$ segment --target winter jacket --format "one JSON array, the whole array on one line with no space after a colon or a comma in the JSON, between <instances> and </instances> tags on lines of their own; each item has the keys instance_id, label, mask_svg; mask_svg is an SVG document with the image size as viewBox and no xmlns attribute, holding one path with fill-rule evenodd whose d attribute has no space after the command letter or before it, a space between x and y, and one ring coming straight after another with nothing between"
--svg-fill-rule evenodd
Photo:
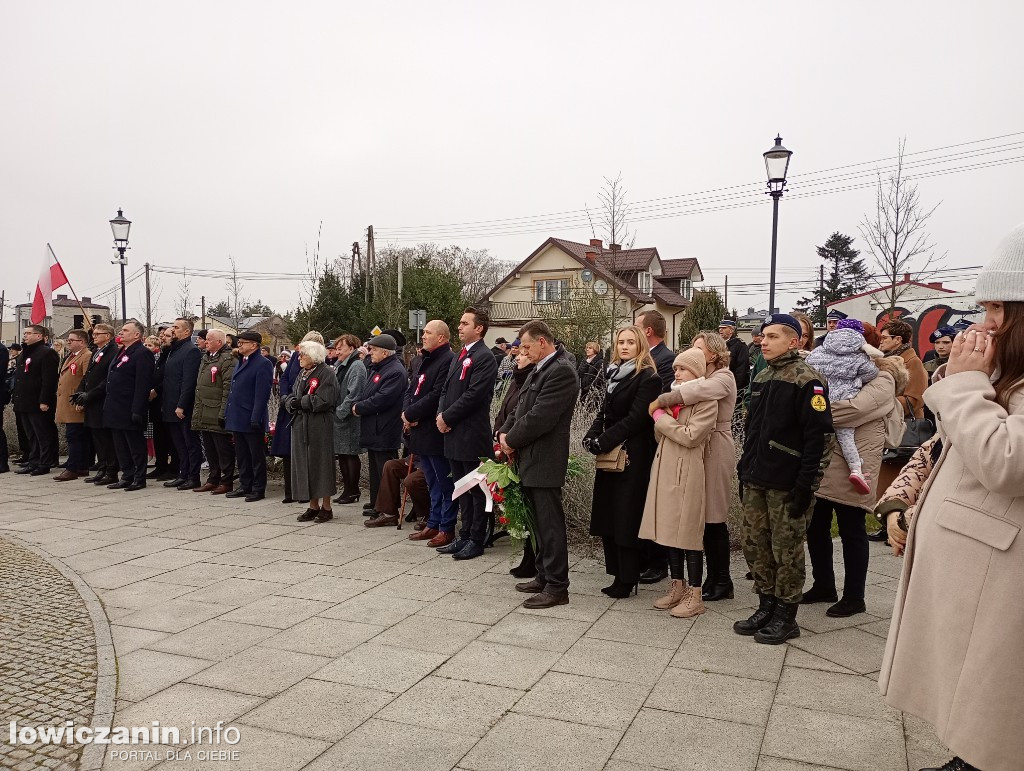
<instances>
[{"instance_id":1,"label":"winter jacket","mask_svg":"<svg viewBox=\"0 0 1024 771\"><path fill-rule=\"evenodd\" d=\"M175 411L180 408L184 411L186 420L190 420L196 393L196 385L202 354L189 337L183 340L175 340L172 344L163 369L163 375L161 397L161 417L164 422L180 422Z\"/></svg>"},{"instance_id":2,"label":"winter jacket","mask_svg":"<svg viewBox=\"0 0 1024 771\"><path fill-rule=\"evenodd\" d=\"M56 419L58 423L84 423L85 417L84 413L77 410L70 400L71 395L78 390L89 366L92 353L86 346L77 354L70 354L62 364L58 382L56 412Z\"/></svg>"},{"instance_id":3,"label":"winter jacket","mask_svg":"<svg viewBox=\"0 0 1024 771\"><path fill-rule=\"evenodd\" d=\"M225 427L227 431L244 433L265 432L268 427L268 403L273 383L273 366L266 357L260 354L253 354L244 358L235 366L225 409Z\"/></svg>"},{"instance_id":4,"label":"winter jacket","mask_svg":"<svg viewBox=\"0 0 1024 771\"><path fill-rule=\"evenodd\" d=\"M816 488L821 478L824 463L829 459L833 429L826 384L817 372L807 365L797 351L793 350L766 362L767 366L757 377L752 386L743 452L738 465L739 479L745 484L783 491L798 490L809 492Z\"/></svg>"},{"instance_id":5,"label":"winter jacket","mask_svg":"<svg viewBox=\"0 0 1024 771\"><path fill-rule=\"evenodd\" d=\"M464 357L460 355L453 357L442 388L438 410L451 430L444 434L444 456L450 460L469 462L492 455L490 408L497 372L497 362L482 341L477 341Z\"/></svg>"},{"instance_id":6,"label":"winter jacket","mask_svg":"<svg viewBox=\"0 0 1024 771\"><path fill-rule=\"evenodd\" d=\"M845 328L836 330L827 336L822 346L815 349L804 360L827 380L830 398L836 400L853 398L860 391L864 384L878 376L878 368L863 350L865 343L864 337L855 330Z\"/></svg>"},{"instance_id":7,"label":"winter jacket","mask_svg":"<svg viewBox=\"0 0 1024 771\"><path fill-rule=\"evenodd\" d=\"M103 427L118 430L144 431L146 427L146 416L155 365L154 356L139 340L131 345L118 351L108 369L106 391L103 410Z\"/></svg>"},{"instance_id":8,"label":"winter jacket","mask_svg":"<svg viewBox=\"0 0 1024 771\"><path fill-rule=\"evenodd\" d=\"M381 451L398 449L402 442L402 425L400 417L402 410L403 396L407 383L407 372L399 355L391 355L369 369L367 380L355 406L356 413L360 416L361 446L368 450ZM493 362L493 355L485 348L489 360Z\"/></svg>"},{"instance_id":9,"label":"winter jacket","mask_svg":"<svg viewBox=\"0 0 1024 771\"><path fill-rule=\"evenodd\" d=\"M347 358L339 362L335 368L339 394L334 416L333 437L334 454L339 455L360 455L361 421L360 416L352 414L352 407L358 399L365 385L367 378L367 370L357 351L353 351Z\"/></svg>"},{"instance_id":10,"label":"winter jacket","mask_svg":"<svg viewBox=\"0 0 1024 771\"><path fill-rule=\"evenodd\" d=\"M52 413L56 407L58 375L60 364L60 357L54 350L43 342L39 341L30 345L26 345L17 359L17 369L12 401L14 412L31 413L41 413L40 405L46 404Z\"/></svg>"},{"instance_id":11,"label":"winter jacket","mask_svg":"<svg viewBox=\"0 0 1024 771\"><path fill-rule=\"evenodd\" d=\"M202 357L197 379L195 400L191 423L191 428L195 431L205 431L217 433L227 433L225 427L225 413L233 375L237 362L229 346L224 345L215 353L206 352Z\"/></svg>"},{"instance_id":12,"label":"winter jacket","mask_svg":"<svg viewBox=\"0 0 1024 771\"><path fill-rule=\"evenodd\" d=\"M444 456L444 440L436 424L436 417L442 389L455 354L447 343L431 351L424 350L414 365L410 382L405 394L403 412L408 422L418 424L409 428L408 437L409 450L419 455Z\"/></svg>"},{"instance_id":13,"label":"winter jacket","mask_svg":"<svg viewBox=\"0 0 1024 771\"><path fill-rule=\"evenodd\" d=\"M103 406L106 394L107 377L110 366L115 359L118 351L117 343L111 342L91 354L90 364L83 379L79 385L78 391L84 395L85 405L84 420L86 427L99 429L103 427Z\"/></svg>"},{"instance_id":14,"label":"winter jacket","mask_svg":"<svg viewBox=\"0 0 1024 771\"><path fill-rule=\"evenodd\" d=\"M733 374L736 380L738 392L746 388L748 384L750 376L750 361L749 350L746 343L734 335L726 343L728 349L730 353L730 360L729 367Z\"/></svg>"}]
</instances>

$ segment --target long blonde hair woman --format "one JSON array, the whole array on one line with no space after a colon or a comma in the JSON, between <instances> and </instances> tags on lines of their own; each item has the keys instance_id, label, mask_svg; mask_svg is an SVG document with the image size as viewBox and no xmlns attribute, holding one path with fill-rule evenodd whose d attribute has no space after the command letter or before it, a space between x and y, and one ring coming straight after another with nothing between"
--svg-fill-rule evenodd
<instances>
[{"instance_id":1,"label":"long blonde hair woman","mask_svg":"<svg viewBox=\"0 0 1024 771\"><path fill-rule=\"evenodd\" d=\"M645 405L661 391L661 382L644 333L638 326L628 326L619 330L615 338L614 351L606 382L604 402L583 442L584 448L596 455L623 446L629 460L623 472L597 470L595 477L590 534L601 537L604 545L606 572L614 577L613 583L601 590L610 597L624 598L634 589L640 577L641 545L638 535L656 443L652 424L645 413Z\"/></svg>"}]
</instances>

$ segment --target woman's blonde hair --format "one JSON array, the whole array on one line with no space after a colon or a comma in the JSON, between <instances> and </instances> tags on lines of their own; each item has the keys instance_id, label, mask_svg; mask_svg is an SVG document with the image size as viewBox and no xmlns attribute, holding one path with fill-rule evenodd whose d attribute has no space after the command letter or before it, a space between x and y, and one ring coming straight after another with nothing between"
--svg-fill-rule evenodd
<instances>
[{"instance_id":1,"label":"woman's blonde hair","mask_svg":"<svg viewBox=\"0 0 1024 771\"><path fill-rule=\"evenodd\" d=\"M159 338L151 335L145 338L144 345L154 345L159 348L161 345Z\"/></svg>"},{"instance_id":2,"label":"woman's blonde hair","mask_svg":"<svg viewBox=\"0 0 1024 771\"><path fill-rule=\"evenodd\" d=\"M601 348L600 344L596 341L588 341L585 345L585 350L593 349L596 354L601 354Z\"/></svg>"},{"instance_id":3,"label":"woman's blonde hair","mask_svg":"<svg viewBox=\"0 0 1024 771\"><path fill-rule=\"evenodd\" d=\"M636 359L636 367L634 375L645 369L650 369L657 372L657 368L651 354L649 345L643 331L637 325L629 325L621 328L616 332L613 344L613 350L611 363L617 365L621 364L623 360L619 356L617 345L618 340L621 334L625 332L632 332L635 336L638 342L638 353Z\"/></svg>"},{"instance_id":4,"label":"woman's blonde hair","mask_svg":"<svg viewBox=\"0 0 1024 771\"><path fill-rule=\"evenodd\" d=\"M709 371L715 371L729 366L730 358L730 353L725 340L717 331L703 330L695 334L689 345L693 346L698 339L702 339L706 347L714 356L709 363Z\"/></svg>"},{"instance_id":5,"label":"woman's blonde hair","mask_svg":"<svg viewBox=\"0 0 1024 771\"><path fill-rule=\"evenodd\" d=\"M300 354L306 355L315 364L320 364L325 361L327 352L325 347L322 343L315 340L305 340L296 347ZM313 335L319 333L309 333Z\"/></svg>"},{"instance_id":6,"label":"woman's blonde hair","mask_svg":"<svg viewBox=\"0 0 1024 771\"><path fill-rule=\"evenodd\" d=\"M319 343L321 346L325 345L324 339L321 333L314 330L306 333L301 342L307 342L311 341Z\"/></svg>"},{"instance_id":7,"label":"woman's blonde hair","mask_svg":"<svg viewBox=\"0 0 1024 771\"><path fill-rule=\"evenodd\" d=\"M798 345L800 350L809 351L813 350L814 344L814 328L812 320L807 314L795 310L791 315L797 319L804 331L801 336L806 336L806 339L801 345L798 340Z\"/></svg>"}]
</instances>

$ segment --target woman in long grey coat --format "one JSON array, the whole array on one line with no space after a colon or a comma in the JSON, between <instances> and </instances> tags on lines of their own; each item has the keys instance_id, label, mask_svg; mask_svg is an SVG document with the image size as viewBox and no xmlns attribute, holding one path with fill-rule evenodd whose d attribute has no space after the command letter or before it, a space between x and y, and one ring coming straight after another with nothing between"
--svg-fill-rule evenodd
<instances>
[{"instance_id":1,"label":"woman in long grey coat","mask_svg":"<svg viewBox=\"0 0 1024 771\"><path fill-rule=\"evenodd\" d=\"M303 522L314 520L319 523L332 519L331 496L337 492L333 455L334 410L338 400L338 384L333 367L326 363L326 348L320 343L309 341L297 346L301 370L284 405L292 416L291 469L293 495L299 500L309 500L309 508L296 519Z\"/></svg>"},{"instance_id":2,"label":"woman in long grey coat","mask_svg":"<svg viewBox=\"0 0 1024 771\"><path fill-rule=\"evenodd\" d=\"M366 367L360 359L358 349L362 343L357 337L351 334L344 334L335 341L335 349L338 354L336 369L339 393L334 420L334 452L337 457L344 485L342 492L334 501L340 504L350 504L358 501L360 496L359 482L360 478L360 416L352 414L352 407L360 394L367 377Z\"/></svg>"}]
</instances>

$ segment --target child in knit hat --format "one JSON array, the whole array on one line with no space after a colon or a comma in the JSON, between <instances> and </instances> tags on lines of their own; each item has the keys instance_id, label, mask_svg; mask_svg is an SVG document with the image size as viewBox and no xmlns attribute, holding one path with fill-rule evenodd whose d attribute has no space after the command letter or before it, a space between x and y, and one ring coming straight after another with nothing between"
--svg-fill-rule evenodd
<instances>
[{"instance_id":1,"label":"child in knit hat","mask_svg":"<svg viewBox=\"0 0 1024 771\"><path fill-rule=\"evenodd\" d=\"M822 344L807 356L806 362L821 374L828 382L830 399L834 401L850 399L856 396L866 383L875 379L880 371L871 356L881 357L882 353L866 342L862 323L855 319L844 319L839 321L835 330L826 335ZM862 471L862 460L855 441L853 427L835 427L837 441L851 472L849 478L854 487L864 495L872 490Z\"/></svg>"}]
</instances>

